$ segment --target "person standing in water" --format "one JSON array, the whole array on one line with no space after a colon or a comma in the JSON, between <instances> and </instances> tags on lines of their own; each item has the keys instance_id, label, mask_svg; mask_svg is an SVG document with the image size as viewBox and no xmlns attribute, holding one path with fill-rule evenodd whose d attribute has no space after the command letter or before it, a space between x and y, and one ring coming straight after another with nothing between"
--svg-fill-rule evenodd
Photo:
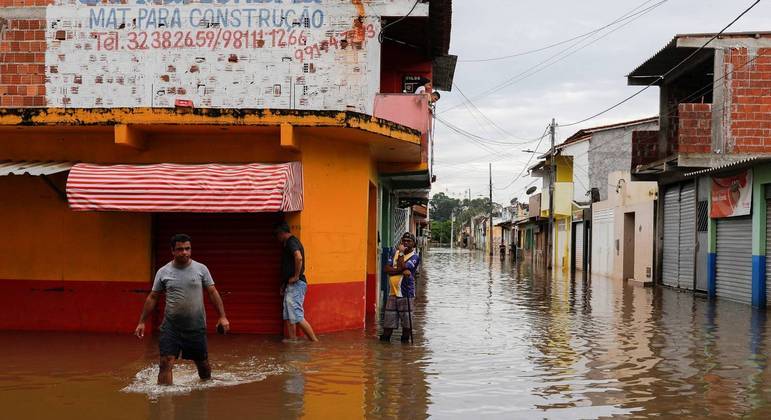
<instances>
[{"instance_id":1,"label":"person standing in water","mask_svg":"<svg viewBox=\"0 0 771 420\"><path fill-rule=\"evenodd\" d=\"M196 366L201 380L209 380L211 376L211 369L208 358L206 330L206 317L203 300L203 291L206 290L211 301L217 309L219 316L217 327L218 332L224 333L230 330L230 325L226 316L223 304L207 266L191 259L191 238L184 234L176 234L171 239L171 251L174 259L158 270L155 277L152 289L145 302L135 333L140 340L144 337L146 319L156 306L160 293L166 292L166 303L163 322L160 328L159 346L160 354L158 385L173 385L172 368L178 358L192 360Z\"/></svg>"},{"instance_id":2,"label":"person standing in water","mask_svg":"<svg viewBox=\"0 0 771 420\"><path fill-rule=\"evenodd\" d=\"M281 293L283 297L283 317L288 339L292 340L296 339L296 327L299 326L309 340L314 342L318 340L309 322L304 317L304 301L307 290L307 280L305 274L305 256L303 244L291 232L289 225L285 222L279 222L274 227L275 236L283 245L281 265Z\"/></svg>"},{"instance_id":3,"label":"person standing in water","mask_svg":"<svg viewBox=\"0 0 771 420\"><path fill-rule=\"evenodd\" d=\"M402 329L401 342L409 342L412 336L412 311L414 307L415 289L415 273L420 262L420 258L415 249L415 237L409 232L404 232L400 242L384 269L389 276L389 295L386 302L383 326L383 333L380 337L380 341L390 341L393 331L401 324Z\"/></svg>"}]
</instances>

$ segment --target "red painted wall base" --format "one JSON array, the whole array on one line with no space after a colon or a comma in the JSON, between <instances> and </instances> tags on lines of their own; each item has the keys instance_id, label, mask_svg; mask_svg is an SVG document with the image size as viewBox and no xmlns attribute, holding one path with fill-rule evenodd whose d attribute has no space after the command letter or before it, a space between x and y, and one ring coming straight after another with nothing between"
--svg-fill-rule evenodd
<instances>
[{"instance_id":1,"label":"red painted wall base","mask_svg":"<svg viewBox=\"0 0 771 420\"><path fill-rule=\"evenodd\" d=\"M347 283L319 284L309 284L308 290L305 301L305 314L308 321L313 327L315 331L320 333L356 329L364 328L365 313L364 309L365 291L365 282L349 282Z\"/></svg>"},{"instance_id":2,"label":"red painted wall base","mask_svg":"<svg viewBox=\"0 0 771 420\"><path fill-rule=\"evenodd\" d=\"M0 330L32 330L133 333L146 296L149 291L149 284L144 282L62 281L0 280L3 291L0 295ZM365 282L348 282L329 284L310 284L305 303L306 316L316 332L320 333L363 328L365 312ZM227 299L225 305L227 311Z\"/></svg>"},{"instance_id":3,"label":"red painted wall base","mask_svg":"<svg viewBox=\"0 0 771 420\"><path fill-rule=\"evenodd\" d=\"M89 331L94 332L120 332L131 334L136 326L142 306L149 289L147 282L56 281L0 280L3 291L0 295L0 329L9 330Z\"/></svg>"}]
</instances>

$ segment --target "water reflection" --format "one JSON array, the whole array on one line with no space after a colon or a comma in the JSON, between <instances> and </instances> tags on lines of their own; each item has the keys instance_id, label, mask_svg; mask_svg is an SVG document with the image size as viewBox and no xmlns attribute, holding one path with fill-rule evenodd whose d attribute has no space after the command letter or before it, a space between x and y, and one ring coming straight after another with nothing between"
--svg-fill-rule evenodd
<instances>
[{"instance_id":1,"label":"water reflection","mask_svg":"<svg viewBox=\"0 0 771 420\"><path fill-rule=\"evenodd\" d=\"M426 254L414 317L415 345L383 344L376 339L377 325L358 331L323 335L321 344L283 343L276 337L232 336L209 338L215 381L201 385L191 364L176 368L176 388L155 387L156 342L139 343L130 336L0 332L0 357L5 368L0 376L0 400L4 418L149 418L153 419L328 418L572 418L625 417L768 418L771 414L771 379L768 369L769 326L766 312L729 302L710 302L701 297L668 289L646 288L598 277L572 276L559 273L550 278L526 262L515 262L463 251L436 249Z\"/></svg>"}]
</instances>

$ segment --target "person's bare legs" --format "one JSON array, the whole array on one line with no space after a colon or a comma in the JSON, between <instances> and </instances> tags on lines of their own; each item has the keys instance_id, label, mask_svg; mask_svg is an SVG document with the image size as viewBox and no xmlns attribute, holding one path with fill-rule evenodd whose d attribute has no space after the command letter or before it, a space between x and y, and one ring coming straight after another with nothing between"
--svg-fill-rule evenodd
<instances>
[{"instance_id":1,"label":"person's bare legs","mask_svg":"<svg viewBox=\"0 0 771 420\"><path fill-rule=\"evenodd\" d=\"M204 381L211 379L211 368L208 359L201 360L193 360L197 368L200 379Z\"/></svg>"},{"instance_id":2,"label":"person's bare legs","mask_svg":"<svg viewBox=\"0 0 771 420\"><path fill-rule=\"evenodd\" d=\"M310 341L315 342L319 341L314 332L310 324L304 319L297 323L299 324L296 325L299 325L301 330L305 333L306 336Z\"/></svg>"},{"instance_id":3,"label":"person's bare legs","mask_svg":"<svg viewBox=\"0 0 771 420\"><path fill-rule=\"evenodd\" d=\"M291 340L295 340L297 338L296 329L296 325L291 323L288 319L284 321L286 327L287 335L287 339Z\"/></svg>"},{"instance_id":4,"label":"person's bare legs","mask_svg":"<svg viewBox=\"0 0 771 420\"><path fill-rule=\"evenodd\" d=\"M159 364L158 385L173 385L173 376L172 372L173 368L176 358L175 356L161 356L160 359Z\"/></svg>"}]
</instances>

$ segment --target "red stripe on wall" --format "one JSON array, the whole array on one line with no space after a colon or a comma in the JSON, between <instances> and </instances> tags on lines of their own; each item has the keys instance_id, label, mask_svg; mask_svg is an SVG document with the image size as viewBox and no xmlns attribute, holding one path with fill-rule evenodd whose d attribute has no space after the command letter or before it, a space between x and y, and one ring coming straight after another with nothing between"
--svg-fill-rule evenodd
<instances>
[{"instance_id":1,"label":"red stripe on wall","mask_svg":"<svg viewBox=\"0 0 771 420\"><path fill-rule=\"evenodd\" d=\"M312 278L308 278L311 282L308 287L304 306L306 318L317 333L331 332L363 328L365 319L365 282L354 282L323 284L312 284Z\"/></svg>"},{"instance_id":2,"label":"red stripe on wall","mask_svg":"<svg viewBox=\"0 0 771 420\"><path fill-rule=\"evenodd\" d=\"M0 280L4 291L0 295L0 330L11 330L103 332L132 334L136 325L150 287L149 282L60 281L32 280ZM347 282L330 284L310 284L305 302L305 315L317 333L323 333L364 328L365 306L365 282ZM228 310L231 320L238 320L239 315ZM231 299L231 309L237 311L238 305ZM152 331L151 320L147 320L148 332ZM228 296L224 304L228 309ZM276 316L281 317L280 311Z\"/></svg>"},{"instance_id":3,"label":"red stripe on wall","mask_svg":"<svg viewBox=\"0 0 771 420\"><path fill-rule=\"evenodd\" d=\"M3 290L0 294L0 329L7 330L89 331L96 332L115 332L132 334L137 324L142 306L150 287L149 282L62 281L24 280L0 280Z\"/></svg>"}]
</instances>

